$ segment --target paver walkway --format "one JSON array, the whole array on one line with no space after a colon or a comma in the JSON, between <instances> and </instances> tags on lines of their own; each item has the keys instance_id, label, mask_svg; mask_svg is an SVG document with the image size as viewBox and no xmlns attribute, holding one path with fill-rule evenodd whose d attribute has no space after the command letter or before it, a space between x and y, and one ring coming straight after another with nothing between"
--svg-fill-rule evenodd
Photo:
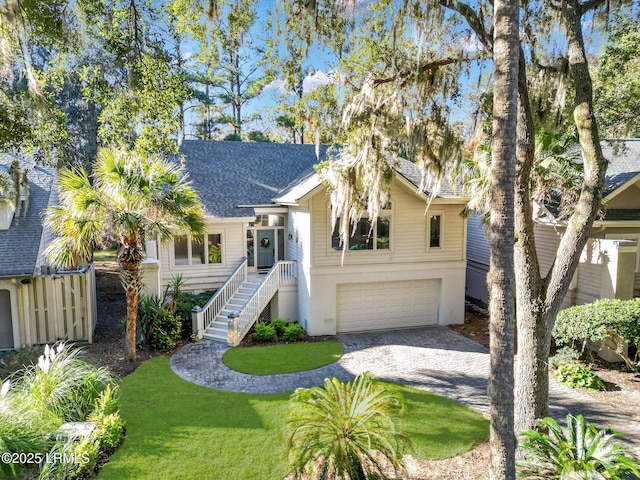
<instances>
[{"instance_id":1,"label":"paver walkway","mask_svg":"<svg viewBox=\"0 0 640 480\"><path fill-rule=\"evenodd\" d=\"M310 371L288 374L257 376L240 373L227 368L221 360L228 347L220 343L205 340L185 346L171 357L171 368L184 379L197 384L226 391L257 393L276 393L292 391L299 387L307 388L323 384L325 378L336 377L341 380L351 380L359 373L370 371L376 378L415 386L452 399L488 415L487 381L489 370L489 354L486 348L446 327L427 327L417 329L337 335L346 352L336 363ZM609 426L621 434L640 457L640 423L624 415L609 411L609 407L588 396L552 381L550 387L551 415L561 421L568 413L582 413L589 422L596 423L600 428Z\"/></svg>"}]
</instances>

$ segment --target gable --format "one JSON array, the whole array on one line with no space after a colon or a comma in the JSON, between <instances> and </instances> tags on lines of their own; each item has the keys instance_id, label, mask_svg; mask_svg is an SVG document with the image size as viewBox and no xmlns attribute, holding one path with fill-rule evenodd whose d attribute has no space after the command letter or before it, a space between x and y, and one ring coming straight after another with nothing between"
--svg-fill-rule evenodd
<instances>
[{"instance_id":1,"label":"gable","mask_svg":"<svg viewBox=\"0 0 640 480\"><path fill-rule=\"evenodd\" d=\"M609 197L606 203L608 209L640 209L640 176L637 177L634 182L629 182L622 188L615 192L616 194Z\"/></svg>"},{"instance_id":2,"label":"gable","mask_svg":"<svg viewBox=\"0 0 640 480\"><path fill-rule=\"evenodd\" d=\"M624 140L605 140L601 142L604 157L609 161L606 174L604 198L611 197L618 191L625 189L630 181L634 180L640 173L640 139L628 139Z\"/></svg>"}]
</instances>

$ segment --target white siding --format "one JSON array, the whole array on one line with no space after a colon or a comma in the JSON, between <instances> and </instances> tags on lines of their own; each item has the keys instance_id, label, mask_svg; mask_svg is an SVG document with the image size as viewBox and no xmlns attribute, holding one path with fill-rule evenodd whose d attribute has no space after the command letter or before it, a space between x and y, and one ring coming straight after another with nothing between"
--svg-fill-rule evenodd
<instances>
[{"instance_id":1,"label":"white siding","mask_svg":"<svg viewBox=\"0 0 640 480\"><path fill-rule=\"evenodd\" d=\"M442 325L464 322L465 232L466 220L459 215L464 205L440 200L433 202L428 213L442 215L441 236L441 248L428 248L426 202L398 180L392 184L391 193L392 210L391 215L390 250L347 251L342 265L342 252L332 250L329 200L324 189L319 189L304 205L290 209L290 233L297 232L299 238L310 239L295 247L302 271L299 280L299 304L300 318L311 335L332 335L338 331L337 319L345 314L346 304L354 311L370 311L373 297L381 301L385 308L376 308L377 324L384 322L384 329L437 322ZM395 303L389 299L389 290L396 287L402 290L401 298L414 288L431 293L428 300L420 300L419 305L422 315L419 322L402 312L402 308L391 308ZM438 287L435 294L429 288L421 289L425 285Z\"/></svg>"},{"instance_id":2,"label":"white siding","mask_svg":"<svg viewBox=\"0 0 640 480\"><path fill-rule=\"evenodd\" d=\"M549 225L535 224L534 231L536 248L540 269L541 276L545 277L554 261L558 247L559 247L562 233Z\"/></svg>"},{"instance_id":3,"label":"white siding","mask_svg":"<svg viewBox=\"0 0 640 480\"><path fill-rule=\"evenodd\" d=\"M222 264L217 264L186 266L177 266L173 264L173 243L161 243L159 257L161 268L161 277L162 285L165 286L171 282L173 277L181 275L185 282L184 290L198 292L219 287L234 270L246 253L246 235L243 221L218 221L211 219L207 219L207 233L222 233Z\"/></svg>"},{"instance_id":4,"label":"white siding","mask_svg":"<svg viewBox=\"0 0 640 480\"><path fill-rule=\"evenodd\" d=\"M305 329L309 332L309 320L311 316L310 309L310 260L311 226L310 215L306 207L292 207L289 211L287 229L287 242L288 259L298 261L298 297L297 301L298 309L298 320Z\"/></svg>"},{"instance_id":5,"label":"white siding","mask_svg":"<svg viewBox=\"0 0 640 480\"><path fill-rule=\"evenodd\" d=\"M601 298L601 288L602 265L594 264L580 264L578 268L577 287L573 295L572 304L579 305L593 302ZM570 295L571 291L567 294Z\"/></svg>"},{"instance_id":6,"label":"white siding","mask_svg":"<svg viewBox=\"0 0 640 480\"><path fill-rule=\"evenodd\" d=\"M394 182L391 191L392 212L390 250L346 251L343 265L376 264L390 264L441 261L457 261L465 259L465 219L459 215L464 205L433 203L425 216L426 202L403 187L398 182ZM330 245L332 230L330 219L329 201L323 191L313 197L311 204L313 219L313 235L312 266L341 266L342 252L332 250ZM428 248L427 239L427 220L431 214L442 214L442 248Z\"/></svg>"}]
</instances>

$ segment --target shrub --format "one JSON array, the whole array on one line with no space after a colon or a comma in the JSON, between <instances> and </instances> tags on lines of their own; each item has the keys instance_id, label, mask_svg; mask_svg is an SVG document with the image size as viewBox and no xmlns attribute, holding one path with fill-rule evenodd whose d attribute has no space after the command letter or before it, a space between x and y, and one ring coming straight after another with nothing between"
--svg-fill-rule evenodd
<instances>
[{"instance_id":1,"label":"shrub","mask_svg":"<svg viewBox=\"0 0 640 480\"><path fill-rule=\"evenodd\" d=\"M120 443L120 439L124 428L124 422L118 413L113 413L91 420L96 421L97 425L93 433L92 434L98 443L101 450L109 450L115 448Z\"/></svg>"},{"instance_id":2,"label":"shrub","mask_svg":"<svg viewBox=\"0 0 640 480\"><path fill-rule=\"evenodd\" d=\"M0 390L0 454L23 453L38 453L43 454L48 451L49 446L45 439L48 432L58 424L48 421L53 417L43 418L38 411L31 408L18 397L16 390L12 388L11 382L7 379ZM17 477L29 465L2 461L0 465L0 478L6 478Z\"/></svg>"},{"instance_id":3,"label":"shrub","mask_svg":"<svg viewBox=\"0 0 640 480\"><path fill-rule=\"evenodd\" d=\"M601 379L587 368L579 364L574 363L572 364L561 364L558 368L555 375L556 379L565 385L574 388L584 388L598 390L605 390L604 384Z\"/></svg>"},{"instance_id":4,"label":"shrub","mask_svg":"<svg viewBox=\"0 0 640 480\"><path fill-rule=\"evenodd\" d=\"M254 327L254 332L257 340L263 342L275 341L277 337L275 328L269 324L261 320L256 323Z\"/></svg>"},{"instance_id":5,"label":"shrub","mask_svg":"<svg viewBox=\"0 0 640 480\"><path fill-rule=\"evenodd\" d=\"M270 324L275 330L277 335L283 335L283 334L285 330L286 324L283 319L278 317L278 318L273 319L270 323Z\"/></svg>"},{"instance_id":6,"label":"shrub","mask_svg":"<svg viewBox=\"0 0 640 480\"><path fill-rule=\"evenodd\" d=\"M176 316L167 310L161 310L158 321L158 325L151 340L150 347L156 350L167 350L175 347L175 342L181 335L182 324Z\"/></svg>"},{"instance_id":7,"label":"shrub","mask_svg":"<svg viewBox=\"0 0 640 480\"><path fill-rule=\"evenodd\" d=\"M549 363L552 367L557 368L563 364L568 364L573 363L580 358L580 353L575 349L571 347L565 346L558 350L554 356L549 358Z\"/></svg>"},{"instance_id":8,"label":"shrub","mask_svg":"<svg viewBox=\"0 0 640 480\"><path fill-rule=\"evenodd\" d=\"M164 304L162 300L155 296L142 296L139 303L138 310L138 320L141 332L145 342L152 348L158 350L172 349L175 345L175 340L179 338L181 333L182 324L178 318L170 311L169 307Z\"/></svg>"},{"instance_id":9,"label":"shrub","mask_svg":"<svg viewBox=\"0 0 640 480\"><path fill-rule=\"evenodd\" d=\"M550 479L589 478L624 479L628 473L640 476L640 464L627 454L625 446L616 441L618 435L607 429L598 431L593 424L586 424L581 414L577 416L567 415L568 436L554 419L548 417L538 421L541 431L529 430L522 433L521 442L524 458L518 465L519 478L539 478Z\"/></svg>"},{"instance_id":10,"label":"shrub","mask_svg":"<svg viewBox=\"0 0 640 480\"><path fill-rule=\"evenodd\" d=\"M299 323L290 323L285 327L283 335L286 340L290 342L296 342L300 340L305 337L306 333L305 331Z\"/></svg>"},{"instance_id":11,"label":"shrub","mask_svg":"<svg viewBox=\"0 0 640 480\"><path fill-rule=\"evenodd\" d=\"M386 462L393 468L397 478L403 478L404 468L401 457L411 447L408 438L396 430L390 414L401 406L398 398L379 384L373 382L369 374L360 374L353 382L342 383L335 378L325 380L324 386L307 389L297 389L293 394L289 403L287 419L287 456L299 479L302 474L314 473L313 478L348 478L353 480L371 478L388 478L383 471Z\"/></svg>"},{"instance_id":12,"label":"shrub","mask_svg":"<svg viewBox=\"0 0 640 480\"><path fill-rule=\"evenodd\" d=\"M96 464L100 451L99 443L91 436L77 440L73 439L61 440L56 442L50 452L49 459L54 460L43 463L40 475L40 480L52 480L82 478L87 476L88 473L93 470Z\"/></svg>"},{"instance_id":13,"label":"shrub","mask_svg":"<svg viewBox=\"0 0 640 480\"><path fill-rule=\"evenodd\" d=\"M109 387L103 391L95 403L95 409L89 417L89 421L95 422L97 426L92 435L98 442L101 450L108 450L116 447L119 443L124 427L124 422L119 415L117 398L118 386L113 387Z\"/></svg>"},{"instance_id":14,"label":"shrub","mask_svg":"<svg viewBox=\"0 0 640 480\"><path fill-rule=\"evenodd\" d=\"M181 337L187 339L192 333L192 309L196 306L203 307L206 303L214 294L216 290L208 290L197 294L194 294L182 292L177 298L176 307L174 314L182 323Z\"/></svg>"},{"instance_id":15,"label":"shrub","mask_svg":"<svg viewBox=\"0 0 640 480\"><path fill-rule=\"evenodd\" d=\"M32 365L17 373L12 377L13 387L7 380L0 391L0 453L57 453L76 454L76 459L86 459L88 467L82 462L44 463L41 467L40 478L72 478L83 475L92 467L99 452L99 443L91 439L78 442L59 442L52 445L49 435L67 421L84 421L93 418L96 412L100 414L103 428L96 431L111 435L105 441L110 442L119 421L108 416L117 414L116 389L114 379L106 369L96 367L79 359L79 351L61 343L52 347L46 346L36 365ZM12 465L0 461L0 472L3 478L25 473L28 478L34 477L31 470L23 472L25 465Z\"/></svg>"},{"instance_id":16,"label":"shrub","mask_svg":"<svg viewBox=\"0 0 640 480\"><path fill-rule=\"evenodd\" d=\"M119 389L117 385L112 386L108 385L106 389L102 391L94 403L94 409L90 416L94 418L107 415L118 412L118 401L117 397Z\"/></svg>"},{"instance_id":17,"label":"shrub","mask_svg":"<svg viewBox=\"0 0 640 480\"><path fill-rule=\"evenodd\" d=\"M629 300L609 299L603 299L592 303L568 308L558 313L556 322L552 332L557 345L573 345L579 342L584 350L587 342L599 342L607 340L613 345L617 354L622 357L629 368L636 368L634 361L625 354L626 342L636 346L636 353L640 340L640 299ZM639 357L637 352L635 362Z\"/></svg>"},{"instance_id":18,"label":"shrub","mask_svg":"<svg viewBox=\"0 0 640 480\"><path fill-rule=\"evenodd\" d=\"M30 407L44 414L55 415L61 422L68 421L84 421L94 408L96 400L107 386L114 384L114 377L104 368L96 367L77 358L80 350L74 349L63 343L52 346L46 346L43 354L39 359L37 365L33 365L25 369L22 375L18 377L18 388L21 401Z\"/></svg>"}]
</instances>

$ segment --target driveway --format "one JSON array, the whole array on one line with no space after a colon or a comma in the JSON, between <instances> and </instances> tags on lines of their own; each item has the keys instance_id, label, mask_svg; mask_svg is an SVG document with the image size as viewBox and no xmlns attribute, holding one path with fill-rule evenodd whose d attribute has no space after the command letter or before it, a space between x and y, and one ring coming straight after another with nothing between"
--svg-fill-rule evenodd
<instances>
[{"instance_id":1,"label":"driveway","mask_svg":"<svg viewBox=\"0 0 640 480\"><path fill-rule=\"evenodd\" d=\"M171 369L185 380L204 386L229 391L255 393L276 393L292 391L300 387L307 388L322 384L325 378L335 377L341 380L351 380L359 373L370 371L376 378L415 386L452 399L488 415L487 381L489 370L489 354L488 349L446 327L435 326L415 329L337 335L346 352L338 362L315 370L291 374L256 376L244 374L228 369L221 360L228 347L223 344L206 340L187 345L171 356ZM608 407L590 397L552 381L550 387L551 415L562 420L568 413L583 414L588 421L596 424L601 428L607 426L622 434L636 454L640 456L640 423L624 415L609 411Z\"/></svg>"}]
</instances>

